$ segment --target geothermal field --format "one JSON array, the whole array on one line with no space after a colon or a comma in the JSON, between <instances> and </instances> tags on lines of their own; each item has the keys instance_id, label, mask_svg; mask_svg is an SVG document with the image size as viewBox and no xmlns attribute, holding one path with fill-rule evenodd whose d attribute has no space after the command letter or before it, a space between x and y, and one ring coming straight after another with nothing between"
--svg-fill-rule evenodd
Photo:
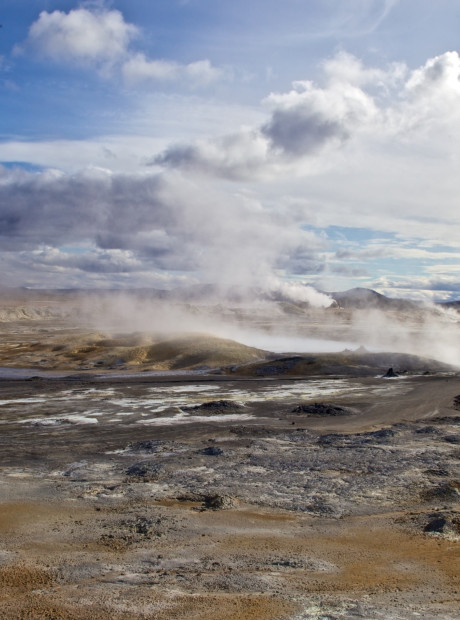
<instances>
[{"instance_id":1,"label":"geothermal field","mask_svg":"<svg viewBox=\"0 0 460 620\"><path fill-rule=\"evenodd\" d=\"M1 428L0 531L0 618L111 619L289 620L358 618L373 619L458 619L460 606L460 315L455 305L426 307L360 290L338 295L328 307L314 308L302 301L237 295L220 301L212 295L138 291L134 293L7 290L0 298L0 422Z\"/></svg>"}]
</instances>

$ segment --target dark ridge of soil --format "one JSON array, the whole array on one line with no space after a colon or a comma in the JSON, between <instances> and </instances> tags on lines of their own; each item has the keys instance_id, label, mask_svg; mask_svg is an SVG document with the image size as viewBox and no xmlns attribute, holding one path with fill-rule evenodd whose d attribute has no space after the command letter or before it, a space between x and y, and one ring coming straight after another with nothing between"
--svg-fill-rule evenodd
<instances>
[{"instance_id":1,"label":"dark ridge of soil","mask_svg":"<svg viewBox=\"0 0 460 620\"><path fill-rule=\"evenodd\" d=\"M229 414L235 412L239 412L243 409L242 405L234 401L226 400L219 400L215 401L210 401L194 406L185 406L181 407L182 410L189 413L203 415L208 415Z\"/></svg>"},{"instance_id":2,"label":"dark ridge of soil","mask_svg":"<svg viewBox=\"0 0 460 620\"><path fill-rule=\"evenodd\" d=\"M371 377L377 375L393 376L416 374L449 373L458 372L458 368L438 361L413 355L398 353L372 353L362 349L355 351L344 351L340 353L323 353L291 356L287 357L283 356L276 359L264 360L227 369L231 373L241 376L269 377L284 376L308 376L317 375L330 376ZM387 375L389 368L393 374Z\"/></svg>"},{"instance_id":3,"label":"dark ridge of soil","mask_svg":"<svg viewBox=\"0 0 460 620\"><path fill-rule=\"evenodd\" d=\"M338 416L351 415L354 413L351 409L332 404L326 403L315 403L313 404L301 404L295 407L292 411L292 413L303 414L315 416Z\"/></svg>"}]
</instances>

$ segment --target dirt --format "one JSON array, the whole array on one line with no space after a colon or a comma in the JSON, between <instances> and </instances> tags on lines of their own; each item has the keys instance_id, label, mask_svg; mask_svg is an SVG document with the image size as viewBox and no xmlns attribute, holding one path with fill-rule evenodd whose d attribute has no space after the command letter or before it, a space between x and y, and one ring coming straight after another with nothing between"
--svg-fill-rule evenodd
<instances>
[{"instance_id":1,"label":"dirt","mask_svg":"<svg viewBox=\"0 0 460 620\"><path fill-rule=\"evenodd\" d=\"M429 375L408 374L391 380L365 374L244 376L236 373L161 376L146 374L101 376L72 369L72 373L0 380L0 618L46 619L231 619L290 620L355 618L404 620L417 618L455 620L460 606L460 484L459 415L460 376L439 370ZM60 343L59 333L43 322L31 331L30 325L9 323L3 334L3 347L24 337L28 355L44 356Z\"/></svg>"}]
</instances>

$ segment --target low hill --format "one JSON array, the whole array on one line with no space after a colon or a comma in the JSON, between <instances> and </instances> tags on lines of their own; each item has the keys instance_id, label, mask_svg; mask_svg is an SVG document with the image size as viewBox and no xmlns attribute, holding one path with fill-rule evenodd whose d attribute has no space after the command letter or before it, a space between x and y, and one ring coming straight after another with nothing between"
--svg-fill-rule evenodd
<instances>
[{"instance_id":1,"label":"low hill","mask_svg":"<svg viewBox=\"0 0 460 620\"><path fill-rule=\"evenodd\" d=\"M286 356L245 365L232 371L239 376L263 377L328 375L329 376L354 376L359 377L383 375L391 368L400 375L416 374L447 373L458 372L458 368L438 361L413 355L398 353L373 353L362 350L333 353Z\"/></svg>"},{"instance_id":2,"label":"low hill","mask_svg":"<svg viewBox=\"0 0 460 620\"><path fill-rule=\"evenodd\" d=\"M17 368L22 367L48 369L79 370L100 369L157 370L188 370L202 368L216 369L224 366L244 364L267 358L268 352L241 344L235 341L202 334L185 334L167 335L135 334L112 336L101 333L85 333L87 334L47 336L44 340L35 340L16 346L0 346L0 365Z\"/></svg>"},{"instance_id":3,"label":"low hill","mask_svg":"<svg viewBox=\"0 0 460 620\"><path fill-rule=\"evenodd\" d=\"M341 292L336 292L328 293L337 303L339 307L347 309L367 309L390 310L405 311L419 309L420 305L413 301L397 298L398 299L389 298L371 289L361 288L355 288Z\"/></svg>"}]
</instances>

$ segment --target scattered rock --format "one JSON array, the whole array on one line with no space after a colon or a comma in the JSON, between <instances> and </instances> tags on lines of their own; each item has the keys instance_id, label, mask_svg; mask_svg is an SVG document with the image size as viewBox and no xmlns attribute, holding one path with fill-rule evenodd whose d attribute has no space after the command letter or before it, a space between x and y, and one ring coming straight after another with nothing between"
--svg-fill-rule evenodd
<instances>
[{"instance_id":1,"label":"scattered rock","mask_svg":"<svg viewBox=\"0 0 460 620\"><path fill-rule=\"evenodd\" d=\"M439 434L441 431L435 427L431 426L425 426L416 430L415 431L416 434Z\"/></svg>"},{"instance_id":2,"label":"scattered rock","mask_svg":"<svg viewBox=\"0 0 460 620\"><path fill-rule=\"evenodd\" d=\"M424 530L426 532L443 532L447 524L447 519L443 516L437 515L433 518L425 525Z\"/></svg>"},{"instance_id":3,"label":"scattered rock","mask_svg":"<svg viewBox=\"0 0 460 620\"><path fill-rule=\"evenodd\" d=\"M156 440L146 440L144 441L135 442L128 444L127 449L133 452L145 452L154 453L158 451L163 444L163 442Z\"/></svg>"},{"instance_id":4,"label":"scattered rock","mask_svg":"<svg viewBox=\"0 0 460 620\"><path fill-rule=\"evenodd\" d=\"M431 423L434 424L441 424L456 425L460 424L460 416L443 416L441 417L436 417L431 419Z\"/></svg>"},{"instance_id":5,"label":"scattered rock","mask_svg":"<svg viewBox=\"0 0 460 620\"><path fill-rule=\"evenodd\" d=\"M426 469L424 473L431 476L443 477L447 477L449 476L449 472L447 470L443 469Z\"/></svg>"},{"instance_id":6,"label":"scattered rock","mask_svg":"<svg viewBox=\"0 0 460 620\"><path fill-rule=\"evenodd\" d=\"M439 534L454 536L458 536L460 533L460 517L457 512L437 512L428 514L423 516L421 524L424 532L428 533Z\"/></svg>"},{"instance_id":7,"label":"scattered rock","mask_svg":"<svg viewBox=\"0 0 460 620\"><path fill-rule=\"evenodd\" d=\"M354 412L350 409L346 408L337 405L325 403L316 403L312 404L301 404L296 407L292 410L292 413L312 415L313 416L337 416L350 415Z\"/></svg>"},{"instance_id":8,"label":"scattered rock","mask_svg":"<svg viewBox=\"0 0 460 620\"><path fill-rule=\"evenodd\" d=\"M214 446L209 446L199 452L201 454L203 454L209 456L219 456L223 454L224 452L220 447Z\"/></svg>"},{"instance_id":9,"label":"scattered rock","mask_svg":"<svg viewBox=\"0 0 460 620\"><path fill-rule=\"evenodd\" d=\"M382 378L394 378L399 377L399 374L394 371L392 367L390 367Z\"/></svg>"},{"instance_id":10,"label":"scattered rock","mask_svg":"<svg viewBox=\"0 0 460 620\"><path fill-rule=\"evenodd\" d=\"M209 401L195 406L181 407L182 410L192 414L207 415L211 415L226 414L238 412L244 407L237 402L229 400L218 400L216 401Z\"/></svg>"},{"instance_id":11,"label":"scattered rock","mask_svg":"<svg viewBox=\"0 0 460 620\"><path fill-rule=\"evenodd\" d=\"M441 485L431 488L423 490L420 494L421 499L425 501L453 501L459 499L460 483L455 481L450 481Z\"/></svg>"},{"instance_id":12,"label":"scattered rock","mask_svg":"<svg viewBox=\"0 0 460 620\"><path fill-rule=\"evenodd\" d=\"M317 443L323 447L330 446L336 446L340 444L344 438L342 434L330 433L332 434L327 434L319 436Z\"/></svg>"},{"instance_id":13,"label":"scattered rock","mask_svg":"<svg viewBox=\"0 0 460 620\"><path fill-rule=\"evenodd\" d=\"M213 494L205 495L203 499L203 509L209 509L216 510L229 509L234 508L237 504L236 500L229 496L225 495Z\"/></svg>"},{"instance_id":14,"label":"scattered rock","mask_svg":"<svg viewBox=\"0 0 460 620\"><path fill-rule=\"evenodd\" d=\"M160 465L156 463L146 461L133 464L133 465L126 469L125 473L128 479L127 481L136 482L149 482L157 480L161 469Z\"/></svg>"},{"instance_id":15,"label":"scattered rock","mask_svg":"<svg viewBox=\"0 0 460 620\"><path fill-rule=\"evenodd\" d=\"M394 436L395 435L395 431L391 429L387 428L385 429L380 429L377 431L370 432L365 434L365 437L372 439L386 439Z\"/></svg>"},{"instance_id":16,"label":"scattered rock","mask_svg":"<svg viewBox=\"0 0 460 620\"><path fill-rule=\"evenodd\" d=\"M454 444L460 444L460 434L451 434L453 435L448 435L443 438L446 442Z\"/></svg>"}]
</instances>

